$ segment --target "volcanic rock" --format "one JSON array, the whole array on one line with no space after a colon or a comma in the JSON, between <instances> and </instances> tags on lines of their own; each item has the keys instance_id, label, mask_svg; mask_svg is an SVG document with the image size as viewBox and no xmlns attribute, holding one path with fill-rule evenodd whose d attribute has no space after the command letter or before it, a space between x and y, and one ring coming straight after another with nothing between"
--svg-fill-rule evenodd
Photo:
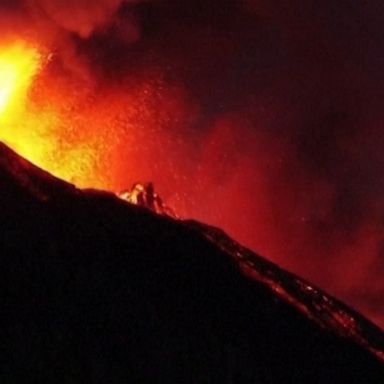
<instances>
[{"instance_id":1,"label":"volcanic rock","mask_svg":"<svg viewBox=\"0 0 384 384\"><path fill-rule=\"evenodd\" d=\"M0 315L0 384L49 383L119 384L168 383L173 384L228 383L285 383L364 384L384 382L384 336L380 330L360 315L312 285L237 244L220 230L194 221L176 220L128 203L107 192L77 189L28 163L4 145L0 145L0 282L1 288Z\"/></svg>"}]
</instances>

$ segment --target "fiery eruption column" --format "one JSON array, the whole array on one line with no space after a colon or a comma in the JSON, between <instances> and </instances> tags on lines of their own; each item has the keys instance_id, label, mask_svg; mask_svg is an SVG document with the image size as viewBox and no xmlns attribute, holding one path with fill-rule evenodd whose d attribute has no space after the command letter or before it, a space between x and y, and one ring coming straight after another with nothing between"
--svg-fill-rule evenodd
<instances>
[{"instance_id":1,"label":"fiery eruption column","mask_svg":"<svg viewBox=\"0 0 384 384\"><path fill-rule=\"evenodd\" d=\"M12 45L0 48L0 112L2 124L13 120L20 107L25 101L29 89L33 81L41 66L41 56L35 48L28 47L24 42L17 42Z\"/></svg>"},{"instance_id":2,"label":"fiery eruption column","mask_svg":"<svg viewBox=\"0 0 384 384\"><path fill-rule=\"evenodd\" d=\"M0 140L9 145L22 155L38 165L43 165L43 158L46 149L41 137L38 136L38 130L42 122L38 116L32 114L29 110L29 92L35 79L42 67L43 57L36 48L23 41L19 40L12 43L4 44L0 45Z\"/></svg>"},{"instance_id":3,"label":"fiery eruption column","mask_svg":"<svg viewBox=\"0 0 384 384\"><path fill-rule=\"evenodd\" d=\"M0 140L8 145L28 160L58 177L82 187L106 187L103 176L96 173L96 163L100 153L90 132L83 129L79 135L78 125L87 124L82 120L80 112L75 116L67 112L77 100L72 100L70 95L67 95L63 87L55 82L55 76L50 75L45 69L49 64L49 55L35 46L22 40L18 40L11 42L3 43L0 47Z\"/></svg>"}]
</instances>

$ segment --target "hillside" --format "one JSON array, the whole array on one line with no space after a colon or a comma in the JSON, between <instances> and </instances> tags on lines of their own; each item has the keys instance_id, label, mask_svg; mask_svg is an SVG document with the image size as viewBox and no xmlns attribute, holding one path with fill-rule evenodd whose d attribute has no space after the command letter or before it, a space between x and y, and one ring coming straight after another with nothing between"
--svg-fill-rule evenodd
<instances>
[{"instance_id":1,"label":"hillside","mask_svg":"<svg viewBox=\"0 0 384 384\"><path fill-rule=\"evenodd\" d=\"M1 305L0 382L5 384L24 383L130 383L240 383L363 383L384 383L384 337L382 332L367 320L317 288L242 247L219 230L194 221L183 221L156 214L144 208L129 204L106 192L78 189L31 165L4 145L0 145L0 263Z\"/></svg>"}]
</instances>

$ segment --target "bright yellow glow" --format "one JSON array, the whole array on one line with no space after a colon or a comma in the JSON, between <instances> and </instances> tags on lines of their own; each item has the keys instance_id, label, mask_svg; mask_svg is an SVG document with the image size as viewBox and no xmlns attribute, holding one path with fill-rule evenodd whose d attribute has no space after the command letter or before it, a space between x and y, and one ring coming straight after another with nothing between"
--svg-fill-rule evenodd
<instances>
[{"instance_id":1,"label":"bright yellow glow","mask_svg":"<svg viewBox=\"0 0 384 384\"><path fill-rule=\"evenodd\" d=\"M20 40L9 43L0 43L0 140L12 148L19 154L33 163L56 176L73 183L80 187L101 187L106 183L96 171L96 165L98 158L98 145L95 141L103 139L91 135L90 131L86 129L89 124L84 123L80 130L74 122L78 116L71 112L68 117L68 106L72 101L65 94L60 87L55 86L55 79L50 83L51 79L48 74L44 74L44 80L37 84L44 70L44 65L47 61L47 55L42 54L37 47ZM91 127L96 128L96 123Z\"/></svg>"},{"instance_id":2,"label":"bright yellow glow","mask_svg":"<svg viewBox=\"0 0 384 384\"><path fill-rule=\"evenodd\" d=\"M0 35L0 141L37 166L60 178L70 182L81 188L91 187L117 191L123 189L133 181L151 176L152 163L156 163L160 152L155 149L162 146L155 143L164 142L169 145L168 135L163 139L160 134L174 120L173 116L184 114L184 104L172 101L174 97L162 92L157 73L149 72L132 79L128 76L124 85L97 83L97 79L90 78L90 68L85 68L79 61L61 57L60 52L51 56L46 47L21 40L3 42Z\"/></svg>"},{"instance_id":3,"label":"bright yellow glow","mask_svg":"<svg viewBox=\"0 0 384 384\"><path fill-rule=\"evenodd\" d=\"M41 56L36 49L29 47L23 41L19 41L9 46L0 48L0 119L4 121L6 113L12 113L12 109L18 109L25 99L29 88L40 67L41 60Z\"/></svg>"},{"instance_id":4,"label":"bright yellow glow","mask_svg":"<svg viewBox=\"0 0 384 384\"><path fill-rule=\"evenodd\" d=\"M55 114L41 113L32 113L27 109L28 98L28 94L34 80L42 66L43 56L39 53L38 49L21 40L10 43L6 43L0 44L0 141L2 141L11 147L24 157L38 165L43 166L43 160L47 153L48 146L46 140L42 139L47 132L48 124L54 124Z\"/></svg>"}]
</instances>

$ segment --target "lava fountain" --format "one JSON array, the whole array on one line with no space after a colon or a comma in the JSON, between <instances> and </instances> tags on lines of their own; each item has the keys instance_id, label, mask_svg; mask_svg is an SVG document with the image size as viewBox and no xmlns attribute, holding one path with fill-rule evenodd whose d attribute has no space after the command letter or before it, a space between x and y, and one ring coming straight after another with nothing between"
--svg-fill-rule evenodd
<instances>
[{"instance_id":1,"label":"lava fountain","mask_svg":"<svg viewBox=\"0 0 384 384\"><path fill-rule=\"evenodd\" d=\"M46 144L41 140L42 136L36 134L39 131L44 124L41 116L32 115L29 110L28 101L28 97L29 91L35 79L42 67L44 60L43 56L36 47L21 40L0 45L0 140L4 142L28 159L38 165L43 165L43 158L46 148Z\"/></svg>"},{"instance_id":2,"label":"lava fountain","mask_svg":"<svg viewBox=\"0 0 384 384\"><path fill-rule=\"evenodd\" d=\"M184 154L175 150L176 122L186 121L190 111L178 88L165 87L158 71L147 70L122 80L118 84L89 81L78 76L66 68L67 63L63 64L61 55L21 40L0 44L0 139L19 154L44 170L81 188L96 188L118 192L140 180L153 180L158 183L155 177L159 168L166 187L171 178L176 179Z\"/></svg>"},{"instance_id":3,"label":"lava fountain","mask_svg":"<svg viewBox=\"0 0 384 384\"><path fill-rule=\"evenodd\" d=\"M42 48L23 40L14 41L0 44L0 141L5 143L31 162L58 177L82 187L103 187L105 182L100 175L95 172L98 149L86 129L80 135L75 126L73 118L69 120L67 111L71 109L70 100L64 89L56 93L58 86L53 78L46 70L52 55Z\"/></svg>"},{"instance_id":4,"label":"lava fountain","mask_svg":"<svg viewBox=\"0 0 384 384\"><path fill-rule=\"evenodd\" d=\"M38 72L41 66L41 55L35 48L28 46L23 41L19 41L7 47L0 48L0 113L2 124L16 114L17 110L20 106L20 101L24 100L28 90L34 78Z\"/></svg>"}]
</instances>

